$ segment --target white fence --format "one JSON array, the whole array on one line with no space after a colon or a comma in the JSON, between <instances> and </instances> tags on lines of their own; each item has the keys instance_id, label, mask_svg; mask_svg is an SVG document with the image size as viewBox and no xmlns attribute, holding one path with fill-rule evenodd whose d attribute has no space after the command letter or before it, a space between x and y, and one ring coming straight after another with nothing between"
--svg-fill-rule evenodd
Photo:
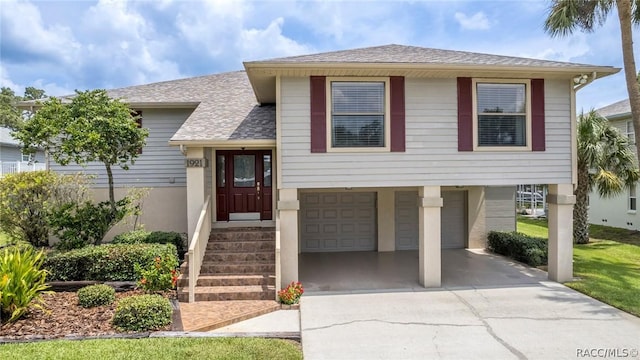
<instances>
[{"instance_id":1,"label":"white fence","mask_svg":"<svg viewBox=\"0 0 640 360\"><path fill-rule=\"evenodd\" d=\"M1 177L7 174L22 172L37 171L42 170L46 170L46 163L33 163L27 162L15 161L13 162L0 162L0 177Z\"/></svg>"}]
</instances>

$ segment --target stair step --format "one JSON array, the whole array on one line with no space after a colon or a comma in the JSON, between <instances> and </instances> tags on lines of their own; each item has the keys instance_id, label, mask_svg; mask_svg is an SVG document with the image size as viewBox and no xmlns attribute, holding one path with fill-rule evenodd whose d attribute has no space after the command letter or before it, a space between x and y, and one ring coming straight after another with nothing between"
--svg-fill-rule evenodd
<instances>
[{"instance_id":1,"label":"stair step","mask_svg":"<svg viewBox=\"0 0 640 360\"><path fill-rule=\"evenodd\" d=\"M201 274L198 278L197 286L248 286L275 285L275 275L269 274L248 274L244 275L222 274ZM188 277L183 277L181 276L178 281L178 287L184 287L188 286Z\"/></svg>"},{"instance_id":2,"label":"stair step","mask_svg":"<svg viewBox=\"0 0 640 360\"><path fill-rule=\"evenodd\" d=\"M247 252L266 251L271 250L275 250L275 241L257 240L255 241L211 241L207 244L206 251L226 251Z\"/></svg>"},{"instance_id":3,"label":"stair step","mask_svg":"<svg viewBox=\"0 0 640 360\"><path fill-rule=\"evenodd\" d=\"M214 229L211 233L209 239L212 241L232 241L255 240L275 240L275 228L259 228L255 229L249 228L247 229Z\"/></svg>"},{"instance_id":4,"label":"stair step","mask_svg":"<svg viewBox=\"0 0 640 360\"><path fill-rule=\"evenodd\" d=\"M235 262L258 261L275 261L275 251L242 252L234 252L222 250L220 251L210 251L205 253L204 260L205 263L210 262Z\"/></svg>"},{"instance_id":5,"label":"stair step","mask_svg":"<svg viewBox=\"0 0 640 360\"><path fill-rule=\"evenodd\" d=\"M271 300L275 299L275 286L199 286L195 288L195 301L214 301L237 300ZM178 293L178 297L180 301L188 300L188 289L180 289Z\"/></svg>"},{"instance_id":6,"label":"stair step","mask_svg":"<svg viewBox=\"0 0 640 360\"><path fill-rule=\"evenodd\" d=\"M200 274L249 274L262 273L275 273L275 263L272 261L268 262L243 262L221 263L204 263L201 268Z\"/></svg>"}]
</instances>

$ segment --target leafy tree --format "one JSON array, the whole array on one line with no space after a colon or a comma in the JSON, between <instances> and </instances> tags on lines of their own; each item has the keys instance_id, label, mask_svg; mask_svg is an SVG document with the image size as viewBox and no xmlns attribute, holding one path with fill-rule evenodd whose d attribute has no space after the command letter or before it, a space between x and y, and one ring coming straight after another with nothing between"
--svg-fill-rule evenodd
<instances>
[{"instance_id":1,"label":"leafy tree","mask_svg":"<svg viewBox=\"0 0 640 360\"><path fill-rule=\"evenodd\" d=\"M76 95L70 100L54 98L45 101L42 106L25 126L16 133L16 137L23 143L29 152L38 147L46 150L53 159L62 166L73 162L82 166L95 160L104 164L108 179L109 191L109 202L113 219L117 216L118 211L114 193L113 167L118 166L126 170L134 163L146 141L148 130L138 127L134 113L124 102L109 97L104 89L90 91L76 91Z\"/></svg>"},{"instance_id":2,"label":"leafy tree","mask_svg":"<svg viewBox=\"0 0 640 360\"><path fill-rule=\"evenodd\" d=\"M46 95L44 90L33 87L28 87L25 89L24 96L17 96L11 88L3 87L0 90L0 127L6 127L12 129L18 129L23 123L25 118L32 114L29 112L23 112L16 107L17 102L25 100L36 100L43 99Z\"/></svg>"},{"instance_id":3,"label":"leafy tree","mask_svg":"<svg viewBox=\"0 0 640 360\"><path fill-rule=\"evenodd\" d=\"M592 32L594 28L603 24L615 6L616 7L621 31L621 41L625 76L635 132L635 141L636 147L640 147L640 87L636 79L636 69L633 49L632 24L636 25L640 23L640 0L552 0L548 15L544 27L546 32L553 36L565 36L571 34L578 29L585 32Z\"/></svg>"},{"instance_id":4,"label":"leafy tree","mask_svg":"<svg viewBox=\"0 0 640 360\"><path fill-rule=\"evenodd\" d=\"M14 91L10 88L6 87L2 87L0 90L0 127L16 128L21 121L21 112L15 106L17 102L21 100L20 96L16 96Z\"/></svg>"},{"instance_id":5,"label":"leafy tree","mask_svg":"<svg viewBox=\"0 0 640 360\"><path fill-rule=\"evenodd\" d=\"M36 100L43 99L45 96L45 92L44 90L33 87L26 87L25 90L22 100L26 101L31 100Z\"/></svg>"},{"instance_id":6,"label":"leafy tree","mask_svg":"<svg viewBox=\"0 0 640 360\"><path fill-rule=\"evenodd\" d=\"M582 113L579 117L577 131L578 153L578 185L575 191L576 201L573 211L574 221L573 228L574 242L584 244L589 242L588 217L588 195L595 187L601 197L610 197L619 194L635 184L640 178L640 173L637 167L634 153L629 147L628 139L596 112L593 110L586 114Z\"/></svg>"}]
</instances>

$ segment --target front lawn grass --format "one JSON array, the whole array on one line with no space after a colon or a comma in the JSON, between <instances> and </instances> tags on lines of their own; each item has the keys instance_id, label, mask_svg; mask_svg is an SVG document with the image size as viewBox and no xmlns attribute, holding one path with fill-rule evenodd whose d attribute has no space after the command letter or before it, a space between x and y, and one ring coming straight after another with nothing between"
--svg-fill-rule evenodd
<instances>
[{"instance_id":1,"label":"front lawn grass","mask_svg":"<svg viewBox=\"0 0 640 360\"><path fill-rule=\"evenodd\" d=\"M182 360L187 359L302 359L302 354L297 344L291 341L272 339L246 338L146 338L142 339L112 339L76 341L60 340L29 343L7 344L0 345L0 359L76 359L80 360L101 359L125 359L129 360L168 359Z\"/></svg>"},{"instance_id":2,"label":"front lawn grass","mask_svg":"<svg viewBox=\"0 0 640 360\"><path fill-rule=\"evenodd\" d=\"M566 283L565 285L592 297L637 316L640 316L640 253L640 235L635 231L598 225L590 225L590 232L591 242L587 244L574 244L574 274L579 280ZM546 220L540 220L525 218L518 218L518 231L530 235L548 238ZM541 235L542 228L546 232Z\"/></svg>"}]
</instances>

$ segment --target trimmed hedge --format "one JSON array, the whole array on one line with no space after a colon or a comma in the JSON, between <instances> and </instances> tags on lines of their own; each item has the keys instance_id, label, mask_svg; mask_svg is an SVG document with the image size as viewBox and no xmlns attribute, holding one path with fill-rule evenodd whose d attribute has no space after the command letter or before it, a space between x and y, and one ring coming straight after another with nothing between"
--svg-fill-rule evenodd
<instances>
[{"instance_id":1,"label":"trimmed hedge","mask_svg":"<svg viewBox=\"0 0 640 360\"><path fill-rule=\"evenodd\" d=\"M517 232L503 232L491 231L488 235L488 249L496 253L510 257L517 261L523 262L531 266L547 265L548 255L548 244L546 240L542 238L533 237Z\"/></svg>"},{"instance_id":2,"label":"trimmed hedge","mask_svg":"<svg viewBox=\"0 0 640 360\"><path fill-rule=\"evenodd\" d=\"M169 300L159 295L141 295L139 296L133 296L125 298L119 301L112 320L113 325L120 330L125 331L141 331L158 330L171 323L172 319L172 307Z\"/></svg>"},{"instance_id":3,"label":"trimmed hedge","mask_svg":"<svg viewBox=\"0 0 640 360\"><path fill-rule=\"evenodd\" d=\"M144 268L153 264L156 257L173 257L177 260L176 248L171 244L109 244L97 246L87 246L83 248L64 252L53 252L46 257L43 268L49 271L48 280L55 281L75 281L84 280L107 281L134 281L138 280L135 269L136 264Z\"/></svg>"},{"instance_id":4,"label":"trimmed hedge","mask_svg":"<svg viewBox=\"0 0 640 360\"><path fill-rule=\"evenodd\" d=\"M102 284L97 284L84 287L77 292L78 300L79 304L84 308L88 308L112 304L115 300L115 289L108 285Z\"/></svg>"},{"instance_id":5,"label":"trimmed hedge","mask_svg":"<svg viewBox=\"0 0 640 360\"><path fill-rule=\"evenodd\" d=\"M139 243L162 244L172 244L176 247L179 258L183 260L186 250L185 245L185 241L180 233L174 232L157 231L151 232L144 230L135 230L127 232L118 235L114 238L112 243L117 244L135 244Z\"/></svg>"}]
</instances>

